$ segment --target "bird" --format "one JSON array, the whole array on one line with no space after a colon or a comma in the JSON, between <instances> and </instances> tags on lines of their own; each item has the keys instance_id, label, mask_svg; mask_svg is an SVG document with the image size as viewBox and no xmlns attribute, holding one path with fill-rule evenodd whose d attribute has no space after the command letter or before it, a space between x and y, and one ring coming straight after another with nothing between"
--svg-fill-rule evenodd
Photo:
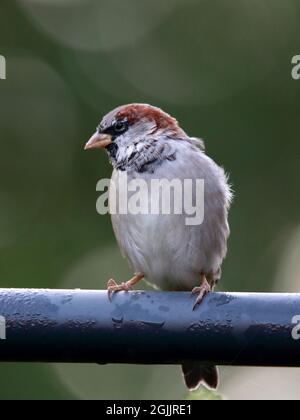
<instances>
[{"instance_id":1,"label":"bird","mask_svg":"<svg viewBox=\"0 0 300 420\"><path fill-rule=\"evenodd\" d=\"M129 281L118 284L113 278L108 281L108 293L110 300L115 292L130 290L143 279L158 289L168 291L188 291L197 296L193 307L194 311L208 293L212 292L220 279L222 263L227 253L227 243L230 233L228 216L233 194L228 175L223 168L207 155L203 141L195 137L191 137L181 128L177 119L157 107L147 104L135 103L121 106L105 115L95 132L85 146L85 150L98 149L105 149L113 168L111 180L118 186L120 179L125 173L128 181L139 179L149 184L154 179L204 180L203 222L197 225L187 224L185 214L112 214L112 225L120 250L134 270L134 275ZM212 365L198 362L183 362L182 371L185 383L189 390L196 390L201 384L211 389L217 389L219 382L218 368ZM150 201L160 201L162 196L150 197Z\"/></svg>"}]
</instances>

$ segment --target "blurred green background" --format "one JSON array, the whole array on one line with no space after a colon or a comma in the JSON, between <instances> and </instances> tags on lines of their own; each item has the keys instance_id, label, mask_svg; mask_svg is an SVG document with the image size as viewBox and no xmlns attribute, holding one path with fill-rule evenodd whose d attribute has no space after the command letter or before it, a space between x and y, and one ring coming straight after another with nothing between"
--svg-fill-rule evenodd
<instances>
[{"instance_id":1,"label":"blurred green background","mask_svg":"<svg viewBox=\"0 0 300 420\"><path fill-rule=\"evenodd\" d=\"M111 169L104 153L85 154L83 146L105 113L116 106L131 102L146 102L161 107L178 118L186 132L205 139L208 153L229 172L236 196L230 216L232 234L228 257L224 265L221 289L239 291L300 291L300 194L299 183L300 141L299 137L300 83L291 78L292 57L300 53L300 4L298 0L121 0L1 0L0 29L0 53L7 59L7 80L0 80L0 287L104 288L108 277L125 280L131 274L116 245L109 218L96 215L96 182L102 177L110 177ZM178 367L44 365L0 364L0 399L88 399L122 398L127 399L186 398ZM229 398L300 398L300 370L225 368L222 372L222 393Z\"/></svg>"}]
</instances>

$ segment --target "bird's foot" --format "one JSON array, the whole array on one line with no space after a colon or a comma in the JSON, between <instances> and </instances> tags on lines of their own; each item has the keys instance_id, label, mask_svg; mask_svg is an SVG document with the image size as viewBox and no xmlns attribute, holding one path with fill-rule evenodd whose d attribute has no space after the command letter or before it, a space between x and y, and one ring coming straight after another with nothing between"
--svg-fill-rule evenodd
<instances>
[{"instance_id":1,"label":"bird's foot","mask_svg":"<svg viewBox=\"0 0 300 420\"><path fill-rule=\"evenodd\" d=\"M112 296L114 292L123 291L129 292L132 288L128 283L129 282L124 282L119 285L118 285L114 279L110 279L108 282L107 287L108 293L108 297L110 301L112 300Z\"/></svg>"},{"instance_id":2,"label":"bird's foot","mask_svg":"<svg viewBox=\"0 0 300 420\"><path fill-rule=\"evenodd\" d=\"M192 295L198 294L197 298L194 304L193 309L193 310L197 309L195 308L202 303L206 295L210 293L212 290L212 289L207 280L205 276L204 278L201 286L197 287L194 288L191 293L192 293Z\"/></svg>"},{"instance_id":3,"label":"bird's foot","mask_svg":"<svg viewBox=\"0 0 300 420\"><path fill-rule=\"evenodd\" d=\"M110 279L107 284L108 296L108 297L111 302L113 293L120 291L123 291L127 292L131 290L132 290L133 286L141 280L143 279L144 275L140 274L136 274L132 279L126 282L122 282L119 286L114 279Z\"/></svg>"}]
</instances>

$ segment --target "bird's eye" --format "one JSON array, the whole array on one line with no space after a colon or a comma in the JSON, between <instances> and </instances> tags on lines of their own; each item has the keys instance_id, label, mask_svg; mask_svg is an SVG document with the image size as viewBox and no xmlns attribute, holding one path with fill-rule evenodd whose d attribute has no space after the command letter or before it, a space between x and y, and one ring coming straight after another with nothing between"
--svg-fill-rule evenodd
<instances>
[{"instance_id":1,"label":"bird's eye","mask_svg":"<svg viewBox=\"0 0 300 420\"><path fill-rule=\"evenodd\" d=\"M118 133L122 133L126 131L127 127L127 123L124 121L117 121L114 126L114 130Z\"/></svg>"}]
</instances>

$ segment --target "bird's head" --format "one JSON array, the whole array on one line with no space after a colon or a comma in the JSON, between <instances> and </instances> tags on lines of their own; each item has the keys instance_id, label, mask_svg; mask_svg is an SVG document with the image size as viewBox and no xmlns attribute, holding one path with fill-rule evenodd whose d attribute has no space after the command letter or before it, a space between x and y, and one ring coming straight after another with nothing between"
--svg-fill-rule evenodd
<instances>
[{"instance_id":1,"label":"bird's head","mask_svg":"<svg viewBox=\"0 0 300 420\"><path fill-rule=\"evenodd\" d=\"M119 107L105 116L94 134L85 146L85 150L96 149L106 149L112 160L128 161L139 153L146 154L148 149L155 143L163 142L167 138L186 138L187 136L179 126L177 120L158 108L145 104L131 104Z\"/></svg>"}]
</instances>

